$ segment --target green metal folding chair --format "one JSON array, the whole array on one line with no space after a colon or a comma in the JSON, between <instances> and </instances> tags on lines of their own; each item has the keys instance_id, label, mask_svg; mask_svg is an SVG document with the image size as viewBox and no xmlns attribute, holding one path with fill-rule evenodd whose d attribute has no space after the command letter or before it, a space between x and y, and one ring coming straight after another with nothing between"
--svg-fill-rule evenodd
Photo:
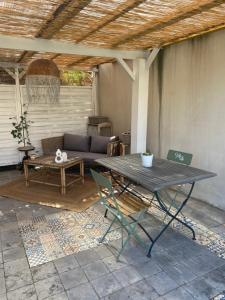
<instances>
[{"instance_id":1,"label":"green metal folding chair","mask_svg":"<svg viewBox=\"0 0 225 300\"><path fill-rule=\"evenodd\" d=\"M102 243L107 235L109 233L115 230L121 229L122 237L121 248L117 256L117 261L131 238L134 237L147 251L149 244L149 240L147 244L139 235L137 231L137 227L144 218L146 213L149 206L137 199L131 196L127 192L120 195L116 195L116 192L113 187L109 179L93 170L90 171L97 185L100 197L101 204L111 213L113 217L112 221L107 230L103 236L100 241ZM119 223L119 227L112 228L116 222ZM124 230L127 234L127 237L124 241Z\"/></svg>"},{"instance_id":2,"label":"green metal folding chair","mask_svg":"<svg viewBox=\"0 0 225 300\"><path fill-rule=\"evenodd\" d=\"M173 150L169 150L167 156L167 160L173 161L177 163L183 164L188 166L191 164L193 155L189 153ZM163 191L160 193L164 193L164 197L165 195L169 202L168 211L169 211L173 208L178 209L177 199L178 195L186 195L185 188L184 190L185 185L177 185L175 189L175 193L173 196L173 198L167 191ZM182 212L181 214L184 219L185 219L185 217ZM166 214L165 217L163 219L164 222L166 218Z\"/></svg>"}]
</instances>

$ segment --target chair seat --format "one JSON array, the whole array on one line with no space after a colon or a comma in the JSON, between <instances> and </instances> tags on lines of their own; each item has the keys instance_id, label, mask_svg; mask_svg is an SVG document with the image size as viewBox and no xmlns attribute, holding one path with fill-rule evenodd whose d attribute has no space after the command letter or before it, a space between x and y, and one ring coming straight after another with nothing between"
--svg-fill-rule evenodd
<instances>
[{"instance_id":1,"label":"chair seat","mask_svg":"<svg viewBox=\"0 0 225 300\"><path fill-rule=\"evenodd\" d=\"M150 207L146 204L137 198L133 196L128 193L125 193L117 197L117 203L121 212L125 215L128 216L139 212ZM114 200L110 199L108 201L111 206L115 208Z\"/></svg>"}]
</instances>

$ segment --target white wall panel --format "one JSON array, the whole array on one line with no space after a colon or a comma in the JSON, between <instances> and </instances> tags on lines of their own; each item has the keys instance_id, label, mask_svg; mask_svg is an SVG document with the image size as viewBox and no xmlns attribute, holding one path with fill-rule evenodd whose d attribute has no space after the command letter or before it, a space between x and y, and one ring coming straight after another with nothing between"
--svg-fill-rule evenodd
<instances>
[{"instance_id":1,"label":"white wall panel","mask_svg":"<svg viewBox=\"0 0 225 300\"><path fill-rule=\"evenodd\" d=\"M87 128L87 120L88 116L93 114L92 87L61 87L59 104L30 104L28 109L29 113L29 119L34 122L30 128L30 136L32 144L34 145L39 154L41 154L41 145L40 140L43 138L57 136L61 135L66 132L81 134L86 134ZM18 145L13 139L9 131L12 129L10 117L16 114L15 86L9 85L0 85L0 166L14 164L18 163L19 159L19 154L17 150ZM26 103L26 90L24 86L21 86L21 89L24 103Z\"/></svg>"},{"instance_id":2,"label":"white wall panel","mask_svg":"<svg viewBox=\"0 0 225 300\"><path fill-rule=\"evenodd\" d=\"M225 29L208 35L167 47L156 62L152 70L150 80L149 125L148 143L151 149L155 154L165 158L169 149L175 149L192 153L193 157L192 165L204 169L217 173L216 177L198 182L194 190L194 196L225 210L225 123Z\"/></svg>"},{"instance_id":3,"label":"white wall panel","mask_svg":"<svg viewBox=\"0 0 225 300\"><path fill-rule=\"evenodd\" d=\"M15 86L11 85L0 85L0 166L18 163L19 158L19 154L17 150L18 145L16 141L12 137L10 133L12 129L11 124L13 120L8 119L16 115L15 96Z\"/></svg>"}]
</instances>

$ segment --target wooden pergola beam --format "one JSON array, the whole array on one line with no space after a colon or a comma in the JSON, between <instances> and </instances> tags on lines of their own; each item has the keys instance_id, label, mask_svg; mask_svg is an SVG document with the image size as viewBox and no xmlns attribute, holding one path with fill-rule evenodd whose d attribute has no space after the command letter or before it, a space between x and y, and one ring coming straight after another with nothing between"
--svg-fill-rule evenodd
<instances>
[{"instance_id":1,"label":"wooden pergola beam","mask_svg":"<svg viewBox=\"0 0 225 300\"><path fill-rule=\"evenodd\" d=\"M54 12L49 20L43 25L35 36L36 38L40 38L51 39L54 35L56 33L67 24L85 7L92 1L90 0L65 0ZM31 52L24 51L18 61L16 62L21 62L24 58L30 57L36 53L35 51Z\"/></svg>"},{"instance_id":2,"label":"wooden pergola beam","mask_svg":"<svg viewBox=\"0 0 225 300\"><path fill-rule=\"evenodd\" d=\"M58 54L58 53L71 55L75 55L95 57L120 58L128 59L145 58L148 52L141 50L122 50L116 49L100 48L88 47L84 45L77 44L63 41L55 40L51 40L40 38L31 38L19 37L4 35L0 35L0 41L1 49L5 49L20 50L54 53Z\"/></svg>"},{"instance_id":3,"label":"wooden pergola beam","mask_svg":"<svg viewBox=\"0 0 225 300\"><path fill-rule=\"evenodd\" d=\"M225 0L213 0L212 2L205 4L201 5L197 8L174 17L169 20L153 26L151 24L149 27L139 31L132 35L130 35L126 37L124 37L117 42L110 46L114 47L117 47L121 45L125 44L131 41L139 38L147 34L164 29L166 27L173 25L178 22L188 18L190 18L214 8L220 5L225 3Z\"/></svg>"}]
</instances>

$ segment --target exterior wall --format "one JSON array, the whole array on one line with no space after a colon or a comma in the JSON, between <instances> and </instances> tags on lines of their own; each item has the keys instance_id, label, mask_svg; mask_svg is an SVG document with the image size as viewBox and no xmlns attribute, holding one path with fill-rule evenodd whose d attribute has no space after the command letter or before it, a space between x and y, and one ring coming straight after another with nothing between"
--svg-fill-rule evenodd
<instances>
[{"instance_id":1,"label":"exterior wall","mask_svg":"<svg viewBox=\"0 0 225 300\"><path fill-rule=\"evenodd\" d=\"M32 144L34 145L39 154L41 154L41 145L40 141L42 138L61 135L65 132L68 132L80 134L86 134L87 130L87 117L93 114L92 87L82 87L62 86L60 92L60 99L59 103L55 105L49 104L30 104L28 109L29 113L29 119L35 122L30 126L30 136ZM0 166L6 165L17 164L21 158L19 156L17 142L12 137L10 133L12 129L11 120L8 118L16 115L16 103L15 86L11 85L0 85ZM22 85L21 88L24 104L26 101L26 90Z\"/></svg>"},{"instance_id":2,"label":"exterior wall","mask_svg":"<svg viewBox=\"0 0 225 300\"><path fill-rule=\"evenodd\" d=\"M219 31L166 48L154 63L150 77L149 117L148 130L148 144L155 154L165 158L169 149L175 149L188 152L193 153L193 166L216 172L218 176L212 179L206 180L197 184L194 195L218 207L225 209L225 134L225 31Z\"/></svg>"},{"instance_id":3,"label":"exterior wall","mask_svg":"<svg viewBox=\"0 0 225 300\"><path fill-rule=\"evenodd\" d=\"M15 85L0 85L0 165L7 165L16 162L18 162L19 156L17 148L18 146L16 141L12 137L10 133L12 129L12 122L9 118L16 115L15 94L16 92Z\"/></svg>"},{"instance_id":4,"label":"exterior wall","mask_svg":"<svg viewBox=\"0 0 225 300\"><path fill-rule=\"evenodd\" d=\"M113 134L118 135L122 132L130 130L131 114L131 108L132 86L132 80L129 76L124 70L118 63L107 63L99 67L99 87L98 91L99 103L99 112L101 115L109 117L112 122L113 126Z\"/></svg>"}]
</instances>

